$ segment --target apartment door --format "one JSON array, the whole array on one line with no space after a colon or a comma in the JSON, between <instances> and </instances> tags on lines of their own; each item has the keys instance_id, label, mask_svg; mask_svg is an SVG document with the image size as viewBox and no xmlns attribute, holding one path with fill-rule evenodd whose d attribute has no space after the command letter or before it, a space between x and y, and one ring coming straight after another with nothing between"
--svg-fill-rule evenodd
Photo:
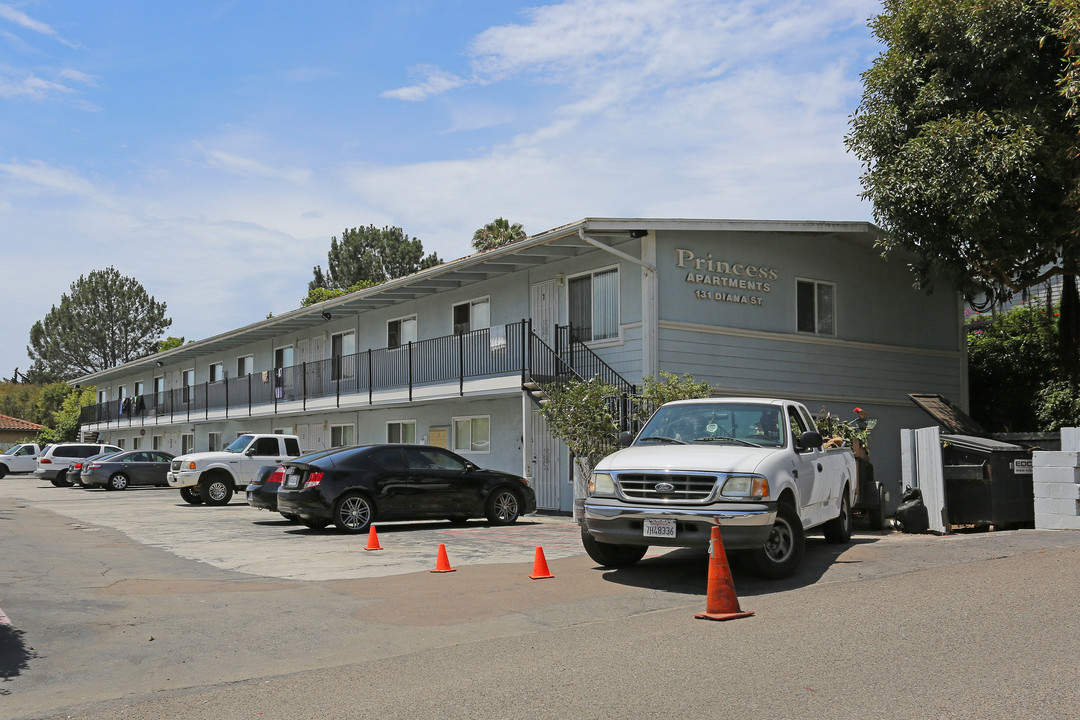
<instances>
[{"instance_id":1,"label":"apartment door","mask_svg":"<svg viewBox=\"0 0 1080 720\"><path fill-rule=\"evenodd\" d=\"M571 507L562 508L564 479L562 475L562 445L552 434L542 411L533 410L531 448L532 452L531 465L531 473L537 498L538 510L565 510Z\"/></svg>"},{"instance_id":2,"label":"apartment door","mask_svg":"<svg viewBox=\"0 0 1080 720\"><path fill-rule=\"evenodd\" d=\"M306 424L298 424L296 427L296 433L300 442L300 448L302 453L307 453L316 449L311 443L310 432L310 425Z\"/></svg>"},{"instance_id":3,"label":"apartment door","mask_svg":"<svg viewBox=\"0 0 1080 720\"><path fill-rule=\"evenodd\" d=\"M554 329L558 319L558 301L556 291L556 281L554 279L532 284L531 289L531 300L530 304L533 332L550 346L554 348Z\"/></svg>"},{"instance_id":4,"label":"apartment door","mask_svg":"<svg viewBox=\"0 0 1080 720\"><path fill-rule=\"evenodd\" d=\"M328 448L326 440L326 431L322 423L315 423L311 425L310 438L312 451L323 450Z\"/></svg>"}]
</instances>

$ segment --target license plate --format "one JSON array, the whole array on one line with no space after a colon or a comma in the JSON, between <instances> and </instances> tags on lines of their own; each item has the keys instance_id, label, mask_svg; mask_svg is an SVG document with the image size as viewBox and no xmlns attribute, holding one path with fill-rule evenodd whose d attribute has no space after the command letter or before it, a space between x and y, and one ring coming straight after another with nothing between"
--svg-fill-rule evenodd
<instances>
[{"instance_id":1,"label":"license plate","mask_svg":"<svg viewBox=\"0 0 1080 720\"><path fill-rule=\"evenodd\" d=\"M295 488L299 486L300 476L294 471L290 471L286 476L284 482L284 487L289 488Z\"/></svg>"},{"instance_id":2,"label":"license plate","mask_svg":"<svg viewBox=\"0 0 1080 720\"><path fill-rule=\"evenodd\" d=\"M671 519L644 519L643 524L643 537L672 538L676 538L676 521Z\"/></svg>"}]
</instances>

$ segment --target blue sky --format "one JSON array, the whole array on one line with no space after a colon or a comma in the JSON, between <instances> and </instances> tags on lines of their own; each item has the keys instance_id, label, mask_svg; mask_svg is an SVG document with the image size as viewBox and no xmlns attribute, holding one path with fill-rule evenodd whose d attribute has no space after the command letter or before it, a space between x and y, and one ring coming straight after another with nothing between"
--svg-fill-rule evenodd
<instances>
[{"instance_id":1,"label":"blue sky","mask_svg":"<svg viewBox=\"0 0 1080 720\"><path fill-rule=\"evenodd\" d=\"M859 199L859 163L843 148L843 136L861 93L860 75L880 51L865 23L881 6L870 0L570 0L545 4L512 0L410 0L399 2L204 0L164 3L135 0L0 0L0 224L5 310L0 321L0 377L28 367L28 332L80 275L110 266L139 280L156 299L167 303L172 335L198 340L299 306L315 265L325 265L330 238L348 227L396 225L447 260L467 255L473 231L499 215L521 223L531 235L587 216L870 220L871 208Z\"/></svg>"}]
</instances>

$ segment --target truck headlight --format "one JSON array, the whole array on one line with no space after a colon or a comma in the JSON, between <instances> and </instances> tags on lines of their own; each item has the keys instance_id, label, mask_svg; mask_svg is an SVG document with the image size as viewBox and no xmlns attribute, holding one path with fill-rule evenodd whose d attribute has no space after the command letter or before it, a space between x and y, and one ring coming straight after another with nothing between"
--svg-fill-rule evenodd
<instances>
[{"instance_id":1,"label":"truck headlight","mask_svg":"<svg viewBox=\"0 0 1080 720\"><path fill-rule=\"evenodd\" d=\"M591 477L588 489L590 494L615 494L615 489L614 481L609 473L594 473Z\"/></svg>"},{"instance_id":2,"label":"truck headlight","mask_svg":"<svg viewBox=\"0 0 1080 720\"><path fill-rule=\"evenodd\" d=\"M188 469L190 470L194 470L196 469L196 465L195 461L189 461L188 464Z\"/></svg>"},{"instance_id":3,"label":"truck headlight","mask_svg":"<svg viewBox=\"0 0 1080 720\"><path fill-rule=\"evenodd\" d=\"M761 500L769 495L769 487L767 479L760 475L734 475L727 478L721 488L720 495L725 497L755 500Z\"/></svg>"}]
</instances>

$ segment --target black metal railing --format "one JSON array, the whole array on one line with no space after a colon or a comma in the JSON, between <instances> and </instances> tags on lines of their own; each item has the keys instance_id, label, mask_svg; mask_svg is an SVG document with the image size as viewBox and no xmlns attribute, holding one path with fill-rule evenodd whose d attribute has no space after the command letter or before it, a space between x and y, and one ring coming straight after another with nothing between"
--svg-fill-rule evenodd
<instances>
[{"instance_id":1,"label":"black metal railing","mask_svg":"<svg viewBox=\"0 0 1080 720\"><path fill-rule=\"evenodd\" d=\"M141 399L129 398L127 403L111 401L81 408L80 424L120 422L135 424L142 418L167 416L174 421L205 419L211 410L225 410L225 415L248 415L254 406L301 401L306 409L307 400L334 397L338 406L342 397L366 393L370 403L376 390L407 388L410 400L415 387L457 380L462 395L466 379L520 374L524 378L527 373L528 323L524 320L512 324L408 343L394 348L372 349L350 355L337 357L149 394Z\"/></svg>"},{"instance_id":2,"label":"black metal railing","mask_svg":"<svg viewBox=\"0 0 1080 720\"><path fill-rule=\"evenodd\" d=\"M613 386L622 394L635 395L638 389L626 380L580 339L572 324L555 327L556 353L566 361L578 376L584 379L596 377Z\"/></svg>"}]
</instances>

